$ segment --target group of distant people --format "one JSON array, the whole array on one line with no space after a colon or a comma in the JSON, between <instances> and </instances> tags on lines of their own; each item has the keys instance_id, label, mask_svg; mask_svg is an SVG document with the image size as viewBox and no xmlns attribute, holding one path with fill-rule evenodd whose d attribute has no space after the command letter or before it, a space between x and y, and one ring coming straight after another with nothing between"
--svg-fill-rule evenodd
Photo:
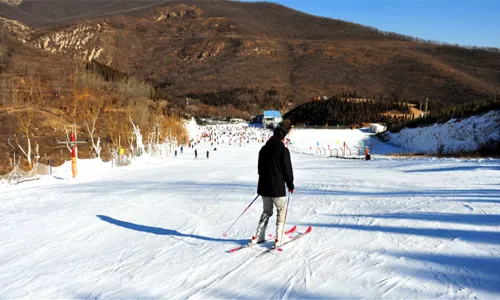
<instances>
[{"instance_id":1,"label":"group of distant people","mask_svg":"<svg viewBox=\"0 0 500 300\"><path fill-rule=\"evenodd\" d=\"M230 125L218 125L214 126L209 126L201 127L203 130L199 132L196 139L194 138L188 142L187 147L194 150L194 158L198 160L199 148L202 143L210 143L210 148L205 151L206 159L210 159L210 151L217 151L217 145L223 144L227 141L229 145L237 144L241 147L244 142L248 144L252 141L263 142L271 137L270 131L266 129L242 126L238 127ZM179 151L182 155L184 151L184 146L181 146L177 149L175 149L174 154L177 158Z\"/></svg>"}]
</instances>

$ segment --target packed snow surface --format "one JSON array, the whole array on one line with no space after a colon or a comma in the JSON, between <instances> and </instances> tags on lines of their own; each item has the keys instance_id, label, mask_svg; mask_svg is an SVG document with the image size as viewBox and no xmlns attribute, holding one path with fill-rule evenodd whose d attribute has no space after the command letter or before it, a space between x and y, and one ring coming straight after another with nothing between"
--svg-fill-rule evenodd
<instances>
[{"instance_id":1,"label":"packed snow surface","mask_svg":"<svg viewBox=\"0 0 500 300\"><path fill-rule=\"evenodd\" d=\"M0 185L0 298L92 298L232 299L237 298L269 299L374 298L467 298L500 299L500 162L495 160L425 159L402 160L376 159L371 161L334 159L292 152L296 190L290 199L287 227L297 225L300 232L310 225L314 226L312 233L278 252L257 257L266 248L259 246L228 254L227 250L245 243L255 231L262 207L260 199L244 214L224 238L223 234L254 198L257 182L257 156L262 144L253 139L249 142L214 145L201 141L200 149L211 149L209 158L194 159L193 148L186 147L177 158L140 158L127 167L113 168L108 164L80 160L82 175L72 180L60 170L57 177L48 177L14 186ZM302 136L302 144L316 143L316 135L309 142ZM274 232L274 215L267 231ZM204 130L192 127L197 135Z\"/></svg>"}]
</instances>

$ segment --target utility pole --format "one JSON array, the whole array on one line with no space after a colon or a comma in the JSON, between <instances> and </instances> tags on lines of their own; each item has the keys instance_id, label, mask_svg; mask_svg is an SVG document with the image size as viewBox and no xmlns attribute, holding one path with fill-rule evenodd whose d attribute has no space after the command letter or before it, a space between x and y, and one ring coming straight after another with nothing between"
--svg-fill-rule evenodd
<instances>
[{"instance_id":1,"label":"utility pole","mask_svg":"<svg viewBox=\"0 0 500 300\"><path fill-rule=\"evenodd\" d=\"M426 100L425 109L425 114L427 114L427 111L429 98L427 96Z\"/></svg>"},{"instance_id":2,"label":"utility pole","mask_svg":"<svg viewBox=\"0 0 500 300\"><path fill-rule=\"evenodd\" d=\"M71 154L72 166L72 173L74 179L77 175L77 149L78 151L76 144L77 140L76 125L76 121L73 124L71 136L72 148ZM76 111L77 106L76 89L76 80L78 68L75 68L75 73L73 79L73 99L74 103L73 112L73 119L76 120Z\"/></svg>"}]
</instances>

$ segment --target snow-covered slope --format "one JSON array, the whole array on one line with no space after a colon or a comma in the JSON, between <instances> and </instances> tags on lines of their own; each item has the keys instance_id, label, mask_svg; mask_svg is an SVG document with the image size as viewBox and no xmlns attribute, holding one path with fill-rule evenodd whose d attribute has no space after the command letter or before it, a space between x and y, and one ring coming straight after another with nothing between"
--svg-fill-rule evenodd
<instances>
[{"instance_id":1,"label":"snow-covered slope","mask_svg":"<svg viewBox=\"0 0 500 300\"><path fill-rule=\"evenodd\" d=\"M440 152L443 153L455 153L463 151L474 151L489 143L500 142L500 111L490 111L488 113L463 119L453 119L443 124L435 124L431 126L411 129L407 128L402 130L398 133L387 133L391 143L408 149L409 152L435 154Z\"/></svg>"},{"instance_id":2,"label":"snow-covered slope","mask_svg":"<svg viewBox=\"0 0 500 300\"><path fill-rule=\"evenodd\" d=\"M195 119L193 118L192 118L185 122L185 126L188 133L189 138L191 139L195 139L198 137L199 133L199 127L197 124Z\"/></svg>"},{"instance_id":3,"label":"snow-covered slope","mask_svg":"<svg viewBox=\"0 0 500 300\"><path fill-rule=\"evenodd\" d=\"M227 250L248 240L255 230L262 208L260 199L244 214L223 239L222 234L241 213L254 197L257 183L257 156L262 143L252 140L248 143L220 144L208 159L193 159L193 149L188 148L176 158L140 160L127 167L117 168L81 159L82 172L91 167L99 170L99 176L64 180L48 177L14 186L0 185L0 299L26 298L31 299L237 299L333 299L337 298L394 299L500 299L500 162L493 160L475 161L418 159L412 160L339 160L292 153L296 189L290 200L287 227L297 225L300 232L309 224L314 228L310 235L279 252L257 258L263 249L258 247L229 254ZM267 232L273 232L275 220L273 215ZM208 148L206 141L199 146Z\"/></svg>"}]
</instances>

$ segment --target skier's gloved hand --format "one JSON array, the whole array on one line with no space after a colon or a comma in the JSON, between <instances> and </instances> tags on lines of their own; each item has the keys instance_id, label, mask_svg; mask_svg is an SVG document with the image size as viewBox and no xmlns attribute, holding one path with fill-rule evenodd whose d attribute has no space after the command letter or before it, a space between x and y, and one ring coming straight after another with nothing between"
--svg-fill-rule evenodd
<instances>
[{"instance_id":1,"label":"skier's gloved hand","mask_svg":"<svg viewBox=\"0 0 500 300\"><path fill-rule=\"evenodd\" d=\"M294 192L294 190L292 189L287 190L289 191L289 193L293 194Z\"/></svg>"}]
</instances>

